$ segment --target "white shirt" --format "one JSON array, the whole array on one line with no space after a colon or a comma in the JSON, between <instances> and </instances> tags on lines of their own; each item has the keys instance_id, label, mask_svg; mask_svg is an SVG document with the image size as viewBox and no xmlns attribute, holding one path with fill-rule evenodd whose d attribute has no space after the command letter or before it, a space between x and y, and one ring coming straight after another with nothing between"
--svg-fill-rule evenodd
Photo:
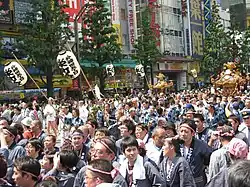
<instances>
[{"instance_id":1,"label":"white shirt","mask_svg":"<svg viewBox=\"0 0 250 187\"><path fill-rule=\"evenodd\" d=\"M160 158L161 152L161 148L156 147L153 141L148 141L150 142L145 145L147 153L146 151L146 154L147 156L157 164L158 164Z\"/></svg>"},{"instance_id":2,"label":"white shirt","mask_svg":"<svg viewBox=\"0 0 250 187\"><path fill-rule=\"evenodd\" d=\"M47 104L44 109L44 114L46 117L46 121L55 121L56 117L56 112L54 108L54 107L49 104Z\"/></svg>"}]
</instances>

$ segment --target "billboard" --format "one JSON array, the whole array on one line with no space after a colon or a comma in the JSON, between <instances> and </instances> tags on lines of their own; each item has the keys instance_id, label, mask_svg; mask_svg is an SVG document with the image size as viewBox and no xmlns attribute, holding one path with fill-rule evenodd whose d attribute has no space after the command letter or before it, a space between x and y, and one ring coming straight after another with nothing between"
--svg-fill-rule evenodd
<instances>
[{"instance_id":1,"label":"billboard","mask_svg":"<svg viewBox=\"0 0 250 187\"><path fill-rule=\"evenodd\" d=\"M135 21L136 23L135 16L135 1L133 0L127 0L127 7L128 23L129 39L129 44L131 52L133 49L134 51L134 45L136 40L136 36Z\"/></svg>"},{"instance_id":2,"label":"billboard","mask_svg":"<svg viewBox=\"0 0 250 187\"><path fill-rule=\"evenodd\" d=\"M211 11L211 0L204 0L204 13L205 29L205 33L206 35L209 34L208 27L209 27L209 23L211 19L212 16Z\"/></svg>"},{"instance_id":3,"label":"billboard","mask_svg":"<svg viewBox=\"0 0 250 187\"><path fill-rule=\"evenodd\" d=\"M10 23L8 24L12 23L12 13L10 7L10 0L0 0L0 23Z\"/></svg>"},{"instance_id":4,"label":"billboard","mask_svg":"<svg viewBox=\"0 0 250 187\"><path fill-rule=\"evenodd\" d=\"M199 0L191 0L189 1L190 13L190 26L191 30L192 46L192 56L194 59L198 59L202 58L203 54L204 39L203 34L203 18L201 1Z\"/></svg>"}]
</instances>

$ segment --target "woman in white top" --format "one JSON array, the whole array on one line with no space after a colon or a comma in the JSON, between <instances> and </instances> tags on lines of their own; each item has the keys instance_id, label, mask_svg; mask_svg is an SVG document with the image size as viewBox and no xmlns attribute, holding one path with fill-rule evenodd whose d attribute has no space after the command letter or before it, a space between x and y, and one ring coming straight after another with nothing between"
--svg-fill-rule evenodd
<instances>
[{"instance_id":1,"label":"woman in white top","mask_svg":"<svg viewBox=\"0 0 250 187\"><path fill-rule=\"evenodd\" d=\"M46 121L48 134L54 134L57 138L58 132L56 118L56 111L54 107L53 106L53 98L50 97L48 100L48 104L45 106L44 110L44 114L46 118ZM52 129L53 133L51 131Z\"/></svg>"}]
</instances>

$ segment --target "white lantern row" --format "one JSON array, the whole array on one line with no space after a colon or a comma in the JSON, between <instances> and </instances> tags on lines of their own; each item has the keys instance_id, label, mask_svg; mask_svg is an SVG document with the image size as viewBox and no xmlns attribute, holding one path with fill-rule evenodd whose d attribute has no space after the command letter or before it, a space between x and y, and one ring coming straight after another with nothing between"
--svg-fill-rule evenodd
<instances>
[{"instance_id":1,"label":"white lantern row","mask_svg":"<svg viewBox=\"0 0 250 187\"><path fill-rule=\"evenodd\" d=\"M106 72L109 76L113 77L115 74L115 72L113 64L110 64L106 66Z\"/></svg>"},{"instance_id":2,"label":"white lantern row","mask_svg":"<svg viewBox=\"0 0 250 187\"><path fill-rule=\"evenodd\" d=\"M140 77L144 77L145 75L144 66L141 64L139 64L135 66L135 70L136 74Z\"/></svg>"},{"instance_id":3,"label":"white lantern row","mask_svg":"<svg viewBox=\"0 0 250 187\"><path fill-rule=\"evenodd\" d=\"M4 73L5 73L7 77L11 79L12 83L15 83L19 85L19 86L23 86L25 83L26 85L26 83L28 79L27 75L25 71L22 67L18 62L13 61L5 65L4 69Z\"/></svg>"},{"instance_id":4,"label":"white lantern row","mask_svg":"<svg viewBox=\"0 0 250 187\"><path fill-rule=\"evenodd\" d=\"M75 79L76 78L80 75L80 71L81 71L79 63L76 58L74 54L70 51L61 51L57 57L57 61L59 68L63 71L63 75L65 76L69 76L71 79Z\"/></svg>"}]
</instances>

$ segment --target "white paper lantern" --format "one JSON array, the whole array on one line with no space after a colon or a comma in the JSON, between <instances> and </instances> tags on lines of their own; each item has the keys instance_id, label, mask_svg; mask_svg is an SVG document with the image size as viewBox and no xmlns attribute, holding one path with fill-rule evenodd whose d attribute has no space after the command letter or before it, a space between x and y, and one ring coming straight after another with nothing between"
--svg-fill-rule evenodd
<instances>
[{"instance_id":1,"label":"white paper lantern","mask_svg":"<svg viewBox=\"0 0 250 187\"><path fill-rule=\"evenodd\" d=\"M145 75L144 66L141 64L135 66L135 70L136 74L140 77L144 77Z\"/></svg>"},{"instance_id":2,"label":"white paper lantern","mask_svg":"<svg viewBox=\"0 0 250 187\"><path fill-rule=\"evenodd\" d=\"M10 78L12 82L18 84L19 86L23 86L25 83L26 85L26 83L28 79L27 75L25 71L22 67L18 62L12 61L14 62L11 62L5 65L4 70L4 72L8 78Z\"/></svg>"},{"instance_id":3,"label":"white paper lantern","mask_svg":"<svg viewBox=\"0 0 250 187\"><path fill-rule=\"evenodd\" d=\"M59 67L63 72L63 75L68 76L72 79L73 79L77 78L80 74L80 66L74 54L70 51L62 51L58 54L57 58L57 62Z\"/></svg>"},{"instance_id":4,"label":"white paper lantern","mask_svg":"<svg viewBox=\"0 0 250 187\"><path fill-rule=\"evenodd\" d=\"M106 66L106 71L109 76L113 77L115 74L115 72L113 64L110 64Z\"/></svg>"}]
</instances>

